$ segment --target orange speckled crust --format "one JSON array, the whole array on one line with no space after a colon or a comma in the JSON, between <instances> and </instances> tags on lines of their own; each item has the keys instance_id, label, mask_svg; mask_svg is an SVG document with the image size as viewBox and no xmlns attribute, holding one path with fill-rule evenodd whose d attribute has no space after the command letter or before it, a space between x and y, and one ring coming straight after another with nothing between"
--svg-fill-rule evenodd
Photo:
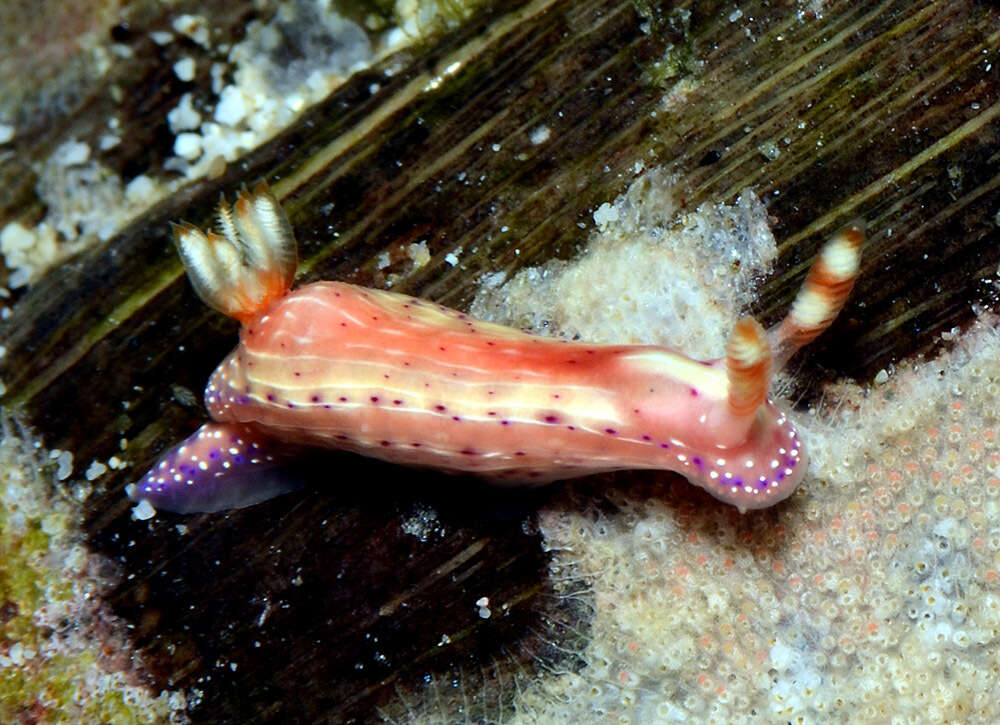
<instances>
[{"instance_id":1,"label":"orange speckled crust","mask_svg":"<svg viewBox=\"0 0 1000 725\"><path fill-rule=\"evenodd\" d=\"M131 496L174 511L207 511L253 503L265 498L254 482L276 493L281 490L280 476L270 471L283 456L280 443L344 449L398 463L480 475L504 482L539 483L609 470L650 468L677 471L716 497L743 510L771 505L788 496L803 478L807 464L797 433L787 418L766 397L772 366L771 347L778 345L782 361L797 349L808 325L811 339L836 316L854 279L863 231L857 225L833 238L820 256L820 274L811 274L788 319L769 340L758 323L748 318L736 324L725 359L700 363L663 347L588 344L549 339L480 320L417 298L335 282L319 282L289 292L295 245L286 218L265 186L242 195L234 208L220 207L221 234L205 234L187 224L176 227L178 245L196 289L208 304L242 321L240 344L211 376L204 399L213 422L167 454L137 485Z\"/></svg>"}]
</instances>

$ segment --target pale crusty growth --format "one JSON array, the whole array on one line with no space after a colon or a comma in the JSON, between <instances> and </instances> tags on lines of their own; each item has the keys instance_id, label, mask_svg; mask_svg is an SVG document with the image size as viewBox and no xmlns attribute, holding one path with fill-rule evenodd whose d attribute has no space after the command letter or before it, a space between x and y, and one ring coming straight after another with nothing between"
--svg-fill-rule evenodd
<instances>
[{"instance_id":1,"label":"pale crusty growth","mask_svg":"<svg viewBox=\"0 0 1000 725\"><path fill-rule=\"evenodd\" d=\"M48 722L79 723L116 722L149 723L187 723L185 693L145 686L144 658L131 641L132 629L117 618L103 597L119 583L118 568L88 546L87 536L80 526L83 516L78 503L91 494L90 471L102 469L103 462L92 461L85 475L80 464L74 468L69 452L49 451L5 414L0 417L0 558L0 589L3 601L3 643L0 652L0 722L17 723L38 720L26 714L39 711ZM52 478L54 461L59 461L58 481Z\"/></svg>"}]
</instances>

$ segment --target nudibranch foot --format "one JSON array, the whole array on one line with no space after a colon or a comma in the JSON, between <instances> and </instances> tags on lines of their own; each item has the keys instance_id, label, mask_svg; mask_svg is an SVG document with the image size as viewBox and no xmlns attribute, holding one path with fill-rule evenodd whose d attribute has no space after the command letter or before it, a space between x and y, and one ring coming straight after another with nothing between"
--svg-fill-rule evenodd
<instances>
[{"instance_id":1,"label":"nudibranch foot","mask_svg":"<svg viewBox=\"0 0 1000 725\"><path fill-rule=\"evenodd\" d=\"M768 333L749 316L735 324L723 359L701 362L659 346L604 345L547 338L475 319L425 300L338 282L317 282L291 290L296 254L291 228L277 201L262 184L251 194L242 192L233 208L219 206L219 233L204 233L189 224L176 227L177 244L195 289L209 305L241 321L240 343L209 378L204 401L213 421L164 457L133 491L133 497L170 511L212 511L261 501L295 484L275 463L302 445L351 451L391 462L530 485L618 469L660 469L674 471L741 511L773 505L791 494L804 476L808 461L792 421L767 398L772 375L796 350L826 329L842 308L857 276L864 229L858 223L835 235L822 250L786 318Z\"/></svg>"},{"instance_id":2,"label":"nudibranch foot","mask_svg":"<svg viewBox=\"0 0 1000 725\"><path fill-rule=\"evenodd\" d=\"M296 451L259 434L252 426L211 422L165 453L160 460L129 492L134 501L146 500L156 508L179 513L212 512L255 504L301 487L302 482L285 464L294 458Z\"/></svg>"}]
</instances>

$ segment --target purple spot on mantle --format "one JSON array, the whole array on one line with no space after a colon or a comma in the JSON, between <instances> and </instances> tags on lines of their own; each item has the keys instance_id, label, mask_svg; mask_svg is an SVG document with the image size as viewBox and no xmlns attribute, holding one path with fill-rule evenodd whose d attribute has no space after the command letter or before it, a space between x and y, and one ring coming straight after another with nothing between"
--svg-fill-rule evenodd
<instances>
[{"instance_id":1,"label":"purple spot on mantle","mask_svg":"<svg viewBox=\"0 0 1000 725\"><path fill-rule=\"evenodd\" d=\"M612 428L606 428L604 432L610 435L617 435L617 430Z\"/></svg>"},{"instance_id":2,"label":"purple spot on mantle","mask_svg":"<svg viewBox=\"0 0 1000 725\"><path fill-rule=\"evenodd\" d=\"M691 459L691 460L700 470L704 471L704 462L700 457L696 456Z\"/></svg>"},{"instance_id":3,"label":"purple spot on mantle","mask_svg":"<svg viewBox=\"0 0 1000 725\"><path fill-rule=\"evenodd\" d=\"M694 388L690 388L690 392L691 396L696 397L699 395L698 390Z\"/></svg>"}]
</instances>

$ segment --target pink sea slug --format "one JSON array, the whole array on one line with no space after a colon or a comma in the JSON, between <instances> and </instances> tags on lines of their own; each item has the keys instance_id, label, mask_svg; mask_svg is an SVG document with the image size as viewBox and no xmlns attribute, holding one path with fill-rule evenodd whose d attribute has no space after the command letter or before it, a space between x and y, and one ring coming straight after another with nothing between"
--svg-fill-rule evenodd
<instances>
[{"instance_id":1,"label":"pink sea slug","mask_svg":"<svg viewBox=\"0 0 1000 725\"><path fill-rule=\"evenodd\" d=\"M204 397L211 421L169 452L130 490L131 498L175 512L211 511L254 504L288 489L288 478L276 464L304 445L347 450L401 464L483 476L496 481L535 484L617 469L663 469L676 471L717 498L744 510L769 506L787 497L800 482L808 465L801 441L789 419L767 397L773 369L829 326L848 296L858 272L863 230L858 223L835 235L822 250L788 316L768 334L749 316L735 323L724 359L698 362L664 347L593 344L552 339L481 321L423 299L336 282L318 282L291 290L298 258L290 224L266 185L251 193L241 192L233 208L220 204L218 235L181 223L174 235L191 283L206 304L242 322L239 344L210 377Z\"/></svg>"}]
</instances>

